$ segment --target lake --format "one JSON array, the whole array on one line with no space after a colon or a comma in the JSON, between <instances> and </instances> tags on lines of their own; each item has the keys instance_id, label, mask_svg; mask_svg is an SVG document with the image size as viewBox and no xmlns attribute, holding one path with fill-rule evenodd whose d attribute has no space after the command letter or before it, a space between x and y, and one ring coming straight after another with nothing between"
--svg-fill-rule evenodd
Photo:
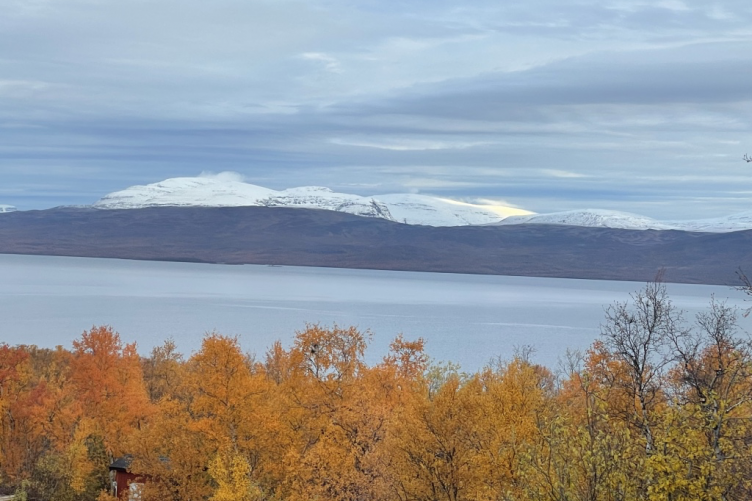
<instances>
[{"instance_id":1,"label":"lake","mask_svg":"<svg viewBox=\"0 0 752 501\"><path fill-rule=\"evenodd\" d=\"M409 339L424 337L428 352L435 360L452 360L470 372L478 369L494 357L511 358L516 346L531 345L537 350L532 359L553 368L567 348L586 349L598 336L606 305L624 300L645 284L626 282L297 267L244 266L83 258L0 255L0 341L10 344L62 345L70 349L71 342L94 325L111 325L126 343L136 341L142 355L171 336L186 356L199 348L204 333L212 331L239 336L243 348L261 357L277 338L289 347L296 331L304 328L306 323L354 325L373 334L366 361L376 364L387 352L389 343L399 332ZM745 308L744 294L728 287L668 284L672 302L686 311L688 319L707 305L711 294ZM740 325L749 331L751 318L741 318Z\"/></svg>"}]
</instances>

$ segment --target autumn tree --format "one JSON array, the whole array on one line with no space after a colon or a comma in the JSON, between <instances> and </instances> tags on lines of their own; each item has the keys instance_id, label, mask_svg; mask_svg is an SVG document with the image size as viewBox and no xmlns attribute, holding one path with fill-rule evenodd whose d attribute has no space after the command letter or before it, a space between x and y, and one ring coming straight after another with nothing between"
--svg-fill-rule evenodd
<instances>
[{"instance_id":1,"label":"autumn tree","mask_svg":"<svg viewBox=\"0 0 752 501\"><path fill-rule=\"evenodd\" d=\"M34 346L21 346L1 353L5 383L9 382L8 375L21 374L18 370L9 371L8 366L17 365L9 360L9 355L14 352L23 362L23 382L4 395L12 398L2 415L13 425L4 429L3 438L5 457L0 463L11 484L22 485L21 492L32 498L53 499L64 501L92 501L107 482L107 469L108 459L102 439L93 429L93 421L84 416L76 389L71 382L71 354L61 348L53 350L38 348ZM11 390L9 386L5 384L3 390Z\"/></svg>"},{"instance_id":2,"label":"autumn tree","mask_svg":"<svg viewBox=\"0 0 752 501\"><path fill-rule=\"evenodd\" d=\"M423 377L429 365L429 358L425 351L425 342L423 338L419 338L413 341L406 340L401 333L390 343L389 352L384 358L383 365L394 371L397 377L401 380L408 382L419 382Z\"/></svg>"},{"instance_id":3,"label":"autumn tree","mask_svg":"<svg viewBox=\"0 0 752 501\"><path fill-rule=\"evenodd\" d=\"M709 309L697 315L695 329L674 334L670 339L677 361L672 373L672 383L677 405L677 444L674 448L676 457L683 458L683 466L695 489L694 494L701 490L716 499L747 499L752 491L749 476L752 471L752 460L746 450L752 441L752 348L748 339L743 338L738 334L736 310L712 298Z\"/></svg>"},{"instance_id":4,"label":"autumn tree","mask_svg":"<svg viewBox=\"0 0 752 501\"><path fill-rule=\"evenodd\" d=\"M31 377L31 368L28 351L20 347L10 347L3 343L0 347L0 464L5 481L15 485L24 477L24 471L30 471L22 444L26 435L25 424L21 416L28 405Z\"/></svg>"},{"instance_id":5,"label":"autumn tree","mask_svg":"<svg viewBox=\"0 0 752 501\"><path fill-rule=\"evenodd\" d=\"M224 336L217 334L210 334L204 338L201 349L188 360L188 370L186 381L193 396L190 403L190 412L198 424L216 445L217 450L226 446L245 451L252 457L248 458L252 464L256 462L254 442L259 432L254 418L257 408L264 396L266 382L263 375L253 375L251 361L241 350L237 338Z\"/></svg>"},{"instance_id":6,"label":"autumn tree","mask_svg":"<svg viewBox=\"0 0 752 501\"><path fill-rule=\"evenodd\" d=\"M519 495L523 482L520 476L520 461L523 454L538 437L536 423L542 416L551 415L554 390L554 379L549 370L524 358L517 356L509 362L501 364L494 370L488 369L481 373L482 391L478 396L481 410L476 422L477 428L472 436L477 450L482 451L477 463L484 490L497 496L504 495L508 496Z\"/></svg>"},{"instance_id":7,"label":"autumn tree","mask_svg":"<svg viewBox=\"0 0 752 501\"><path fill-rule=\"evenodd\" d=\"M383 367L368 368L363 360L370 332L363 333L354 328L326 327L313 324L298 332L290 352L282 353L279 346L273 347L267 357L270 378L281 383L278 389L283 397L281 412L286 430L281 435L288 440L282 496L291 499L376 500L387 499L388 472L387 459L384 455L383 444L394 403L395 373Z\"/></svg>"},{"instance_id":8,"label":"autumn tree","mask_svg":"<svg viewBox=\"0 0 752 501\"><path fill-rule=\"evenodd\" d=\"M259 441L264 433L262 413L266 392L267 381L262 373L256 373L253 362L240 348L237 338L211 333L204 338L201 348L182 366L179 357L175 356L169 343L153 354L154 388L159 399L158 414L132 441L134 454L133 472L153 475L153 480L146 485L143 496L147 499L191 500L205 499L217 488L216 499L227 499L227 492L241 485L256 485L256 477L262 451Z\"/></svg>"},{"instance_id":9,"label":"autumn tree","mask_svg":"<svg viewBox=\"0 0 752 501\"><path fill-rule=\"evenodd\" d=\"M73 350L0 346L0 486L32 499L63 501L112 501L107 494L107 464L114 454L130 453L130 471L143 478L142 501L301 501L319 498L334 501L631 501L743 500L752 497L752 343L738 331L736 311L715 299L692 325L684 323L661 282L652 282L625 302L608 307L601 337L585 354L569 356L564 370L556 376L523 354L468 375L451 363L429 363L422 339L412 341L398 335L380 364L369 366L364 359L371 333L356 328L310 324L296 334L290 349L274 342L261 363L242 351L238 338L207 333L198 352L184 360L170 339L143 359L109 327L95 327L73 343Z\"/></svg>"},{"instance_id":10,"label":"autumn tree","mask_svg":"<svg viewBox=\"0 0 752 501\"><path fill-rule=\"evenodd\" d=\"M520 462L520 473L524 486L523 491L526 499L541 501L625 501L639 498L639 485L631 481L630 472L635 469L644 450L632 438L628 425L624 421L610 417L608 388L592 371L600 367L602 351L597 345L585 355L575 352L568 352L563 365L563 373L553 396L534 418L536 437L523 452Z\"/></svg>"},{"instance_id":11,"label":"autumn tree","mask_svg":"<svg viewBox=\"0 0 752 501\"><path fill-rule=\"evenodd\" d=\"M149 357L143 359L142 363L145 387L150 400L155 403L166 397L174 398L178 397L178 393L184 377L184 371L183 356L177 351L177 347L173 339L168 339L161 345L153 348Z\"/></svg>"},{"instance_id":12,"label":"autumn tree","mask_svg":"<svg viewBox=\"0 0 752 501\"><path fill-rule=\"evenodd\" d=\"M216 452L216 446L197 424L187 405L182 401L166 398L159 401L155 414L144 427L136 432L128 441L129 450L133 458L130 469L133 473L148 476L150 480L144 484L142 495L143 501L200 501L208 499L214 489L214 482L208 470L209 461Z\"/></svg>"},{"instance_id":13,"label":"autumn tree","mask_svg":"<svg viewBox=\"0 0 752 501\"><path fill-rule=\"evenodd\" d=\"M247 459L243 454L231 447L226 447L217 452L209 465L208 472L218 485L209 501L252 501L265 499L261 489L251 481L251 467Z\"/></svg>"},{"instance_id":14,"label":"autumn tree","mask_svg":"<svg viewBox=\"0 0 752 501\"><path fill-rule=\"evenodd\" d=\"M93 422L92 432L102 437L106 448L115 456L124 453L122 445L126 437L143 423L151 410L144 385L143 374L135 343L123 345L118 334L108 326L100 326L84 332L79 340L73 340L73 356L71 362L71 378L83 408L84 416Z\"/></svg>"}]
</instances>

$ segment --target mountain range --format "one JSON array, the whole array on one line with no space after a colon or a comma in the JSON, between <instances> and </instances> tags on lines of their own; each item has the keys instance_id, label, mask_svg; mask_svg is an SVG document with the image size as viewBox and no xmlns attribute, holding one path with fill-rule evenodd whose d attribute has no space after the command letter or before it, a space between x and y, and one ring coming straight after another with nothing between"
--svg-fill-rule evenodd
<instances>
[{"instance_id":1,"label":"mountain range","mask_svg":"<svg viewBox=\"0 0 752 501\"><path fill-rule=\"evenodd\" d=\"M503 205L479 205L419 194L393 194L365 196L334 192L328 188L312 186L292 188L278 191L244 182L231 172L212 176L174 178L151 184L135 186L106 195L91 206L100 209L128 209L154 207L211 207L256 206L318 209L334 211L416 225L440 226L537 224L644 230L673 230L722 233L752 229L752 211L723 217L683 221L672 220L662 221L632 213L599 209L589 209L539 214Z\"/></svg>"},{"instance_id":2,"label":"mountain range","mask_svg":"<svg viewBox=\"0 0 752 501\"><path fill-rule=\"evenodd\" d=\"M495 224L503 225L520 224L539 224L628 229L635 230L675 230L697 232L721 233L739 231L752 229L752 211L722 217L691 220L674 220L662 221L639 215L625 212L597 209L588 209L552 213L515 216L510 216Z\"/></svg>"},{"instance_id":3,"label":"mountain range","mask_svg":"<svg viewBox=\"0 0 752 501\"><path fill-rule=\"evenodd\" d=\"M53 255L236 264L287 265L573 278L645 281L652 279L660 268L665 268L665 280L674 282L738 285L736 270L752 262L752 231L721 233L704 233L669 230L633 230L538 224L438 227L404 224L373 217L362 217L337 211L278 207L247 206L243 207L161 207L103 210L88 208L65 208L7 213L0 216L0 253Z\"/></svg>"},{"instance_id":4,"label":"mountain range","mask_svg":"<svg viewBox=\"0 0 752 501\"><path fill-rule=\"evenodd\" d=\"M653 278L658 270L665 269L665 280L675 282L738 285L737 270L752 261L752 212L730 217L687 222L661 222L633 214L599 210L574 211L551 214L518 214L510 207L475 205L415 194L366 197L337 193L325 188L307 187L277 191L221 177L209 178L177 178L108 194L90 207L63 207L38 211L5 211L0 218L0 253L185 261L210 263L288 265L596 279L645 281Z\"/></svg>"},{"instance_id":5,"label":"mountain range","mask_svg":"<svg viewBox=\"0 0 752 501\"><path fill-rule=\"evenodd\" d=\"M279 191L243 182L231 174L213 176L174 178L152 184L135 186L109 194L94 203L92 207L100 209L128 209L152 207L222 207L247 206L283 207L327 210L368 217L374 217L402 223L435 226L457 226L486 224L498 222L508 215L530 213L510 207L477 205L417 194L391 194L366 197L352 194L336 193L328 188L315 186L298 187Z\"/></svg>"}]
</instances>

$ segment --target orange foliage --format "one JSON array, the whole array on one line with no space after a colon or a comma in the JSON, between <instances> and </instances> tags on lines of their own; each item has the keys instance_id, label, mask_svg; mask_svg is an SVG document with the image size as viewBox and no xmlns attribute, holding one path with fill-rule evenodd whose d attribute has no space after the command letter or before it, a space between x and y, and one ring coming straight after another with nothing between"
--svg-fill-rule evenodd
<instances>
[{"instance_id":1,"label":"orange foliage","mask_svg":"<svg viewBox=\"0 0 752 501\"><path fill-rule=\"evenodd\" d=\"M107 448L116 455L124 453L122 445L127 436L140 426L151 412L149 401L145 388L142 370L135 343L123 345L118 334L110 326L94 327L89 331L82 334L81 339L73 341L73 356L70 362L71 372L70 378L76 390L78 399L83 408L83 414L93 422L93 432L101 436Z\"/></svg>"},{"instance_id":2,"label":"orange foliage","mask_svg":"<svg viewBox=\"0 0 752 501\"><path fill-rule=\"evenodd\" d=\"M429 364L422 341L396 337L381 364L369 367L364 358L370 335L353 327L309 325L297 334L289 350L278 342L271 345L262 365L242 351L238 338L212 333L205 336L200 350L184 360L170 340L143 359L109 327L93 327L74 342L72 351L0 346L0 483L6 487L31 490L32 498L80 501L107 499L106 465L113 455L132 454L131 471L144 479L143 501L232 501L271 500L392 501L602 500L661 499L748 499L752 493L752 462L746 449L752 441L752 347L733 335L733 316L721 307L701 319L702 336L667 331L650 355L676 350L657 362L631 363L614 342L596 342L582 358L572 357L566 373L556 378L549 370L520 357L468 375L451 364Z\"/></svg>"}]
</instances>

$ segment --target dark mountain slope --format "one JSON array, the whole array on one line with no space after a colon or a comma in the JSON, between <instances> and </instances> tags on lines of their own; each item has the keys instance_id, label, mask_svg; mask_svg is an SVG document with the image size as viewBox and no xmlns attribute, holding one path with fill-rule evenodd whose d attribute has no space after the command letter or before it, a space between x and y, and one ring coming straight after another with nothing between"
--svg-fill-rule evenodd
<instances>
[{"instance_id":1,"label":"dark mountain slope","mask_svg":"<svg viewBox=\"0 0 752 501\"><path fill-rule=\"evenodd\" d=\"M443 228L406 225L330 211L257 207L233 207L229 208L156 208L121 210L61 209L9 213L0 216L0 253L31 254L209 262L242 264L247 263L537 276L646 281L653 278L659 268L666 267L666 279L673 282L737 284L735 269L752 261L752 231L718 234L647 230L643 231L563 226L523 225Z\"/></svg>"}]
</instances>

